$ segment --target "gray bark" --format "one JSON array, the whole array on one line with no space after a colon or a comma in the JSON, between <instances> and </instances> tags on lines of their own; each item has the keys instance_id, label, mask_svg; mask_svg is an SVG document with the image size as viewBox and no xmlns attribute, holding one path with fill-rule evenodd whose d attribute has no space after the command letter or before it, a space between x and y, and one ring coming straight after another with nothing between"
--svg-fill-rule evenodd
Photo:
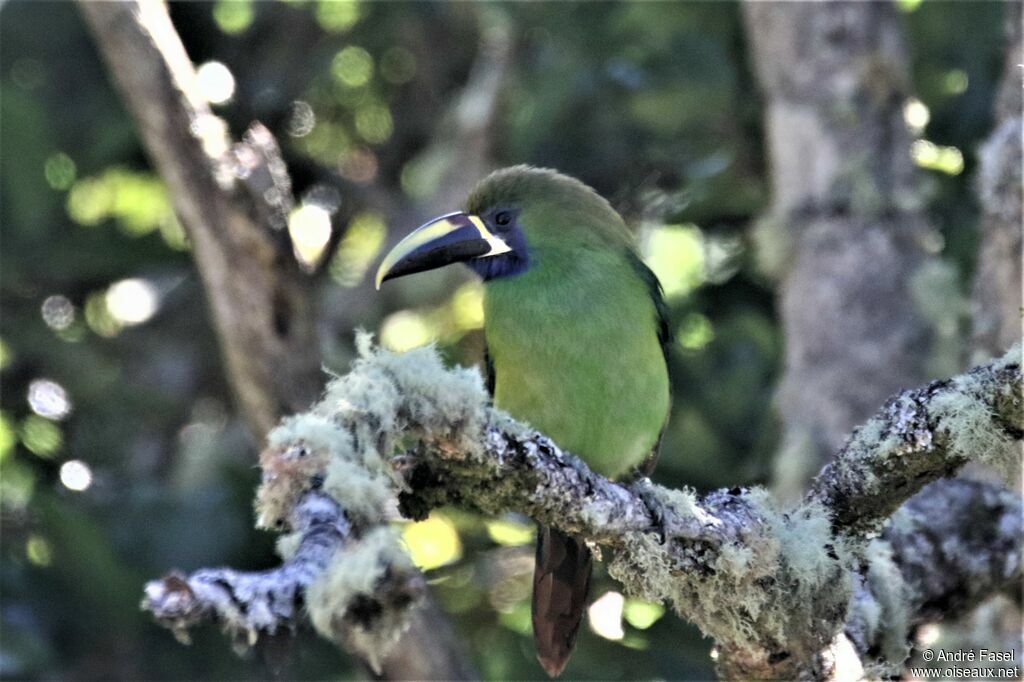
<instances>
[{"instance_id":1,"label":"gray bark","mask_svg":"<svg viewBox=\"0 0 1024 682\"><path fill-rule=\"evenodd\" d=\"M195 70L162 2L144 1L78 3L119 92L137 124L142 141L169 190L176 211L191 241L193 255L201 276L232 389L251 430L258 435L270 431L282 416L306 409L319 392L323 382L316 331L312 280L304 274L292 254L285 221L292 202L289 177L272 134L261 125L254 124L240 145L231 142L224 122L213 114L197 88ZM426 597L432 622L416 621L405 633L405 640L383 664L385 677L396 679L464 679L476 676L445 617Z\"/></svg>"},{"instance_id":2,"label":"gray bark","mask_svg":"<svg viewBox=\"0 0 1024 682\"><path fill-rule=\"evenodd\" d=\"M751 2L744 4L745 25L765 106L765 129L773 188L773 203L756 232L763 267L779 279L779 308L786 341L784 374L777 395L777 409L784 427L775 476L776 492L795 500L812 474L842 443L844 436L892 391L922 382L930 339L929 325L915 306L911 280L924 262L930 233L921 211L923 201L909 153L910 141L901 112L908 93L907 59L894 7L890 3L868 2L791 3Z\"/></svg>"},{"instance_id":3,"label":"gray bark","mask_svg":"<svg viewBox=\"0 0 1024 682\"><path fill-rule=\"evenodd\" d=\"M1007 47L1003 77L995 107L995 121L993 131L979 150L979 164L976 187L982 212L980 250L972 295L973 346L976 359L990 357L1021 338L1022 282L1022 201L1022 137L1022 79L1024 75L1024 46L1022 42L1022 12L1020 3L1007 3Z\"/></svg>"}]
</instances>

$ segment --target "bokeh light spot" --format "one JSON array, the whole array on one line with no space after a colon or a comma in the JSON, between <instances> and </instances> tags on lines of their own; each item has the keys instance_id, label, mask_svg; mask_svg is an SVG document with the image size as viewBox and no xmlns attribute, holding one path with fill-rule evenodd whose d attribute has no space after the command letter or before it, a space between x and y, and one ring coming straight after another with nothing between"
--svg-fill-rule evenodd
<instances>
[{"instance_id":1,"label":"bokeh light spot","mask_svg":"<svg viewBox=\"0 0 1024 682\"><path fill-rule=\"evenodd\" d=\"M0 476L0 506L5 510L13 510L19 512L23 512L31 500L35 485L35 476L30 468L22 465L16 460L4 463L2 476Z\"/></svg>"},{"instance_id":2,"label":"bokeh light spot","mask_svg":"<svg viewBox=\"0 0 1024 682\"><path fill-rule=\"evenodd\" d=\"M662 285L667 298L683 297L705 281L703 238L701 231L694 224L687 225L667 225L654 228L649 233L644 245L645 261L658 278Z\"/></svg>"},{"instance_id":3,"label":"bokeh light spot","mask_svg":"<svg viewBox=\"0 0 1024 682\"><path fill-rule=\"evenodd\" d=\"M943 89L946 94L951 95L959 95L964 93L968 89L969 83L969 79L967 73L961 69L952 69L946 73L943 79Z\"/></svg>"},{"instance_id":4,"label":"bokeh light spot","mask_svg":"<svg viewBox=\"0 0 1024 682\"><path fill-rule=\"evenodd\" d=\"M941 146L927 140L915 140L911 146L911 156L915 164L923 168L940 172L953 176L958 175L963 171L964 165L963 155L958 148L951 146Z\"/></svg>"},{"instance_id":5,"label":"bokeh light spot","mask_svg":"<svg viewBox=\"0 0 1024 682\"><path fill-rule=\"evenodd\" d=\"M355 117L355 127L360 136L367 142L373 144L379 144L384 142L391 136L393 124L390 110L386 106L378 104L371 104L358 108Z\"/></svg>"},{"instance_id":6,"label":"bokeh light spot","mask_svg":"<svg viewBox=\"0 0 1024 682\"><path fill-rule=\"evenodd\" d=\"M625 600L621 592L609 591L592 603L588 610L589 623L592 630L598 635L608 640L617 641L621 640L625 634L622 624L622 617Z\"/></svg>"},{"instance_id":7,"label":"bokeh light spot","mask_svg":"<svg viewBox=\"0 0 1024 682\"><path fill-rule=\"evenodd\" d=\"M72 409L72 404L65 389L59 384L49 379L35 379L29 383L27 400L32 411L45 418L60 421L69 415Z\"/></svg>"},{"instance_id":8,"label":"bokeh light spot","mask_svg":"<svg viewBox=\"0 0 1024 682\"><path fill-rule=\"evenodd\" d=\"M649 602L642 600L631 598L625 601L623 610L623 614L627 622L632 626L638 629L646 629L650 627L665 614L665 608L661 604Z\"/></svg>"},{"instance_id":9,"label":"bokeh light spot","mask_svg":"<svg viewBox=\"0 0 1024 682\"><path fill-rule=\"evenodd\" d=\"M691 351L701 350L714 339L713 326L707 317L699 313L690 313L684 318L677 331L676 336L680 345L685 349Z\"/></svg>"},{"instance_id":10,"label":"bokeh light spot","mask_svg":"<svg viewBox=\"0 0 1024 682\"><path fill-rule=\"evenodd\" d=\"M914 135L918 135L922 133L930 120L930 112L927 106L917 98L911 98L904 104L903 113L904 120L908 128Z\"/></svg>"},{"instance_id":11,"label":"bokeh light spot","mask_svg":"<svg viewBox=\"0 0 1024 682\"><path fill-rule=\"evenodd\" d=\"M403 310L392 314L383 320L380 330L381 343L386 347L397 352L402 352L425 345L435 339L435 330L424 315L408 310Z\"/></svg>"},{"instance_id":12,"label":"bokeh light spot","mask_svg":"<svg viewBox=\"0 0 1024 682\"><path fill-rule=\"evenodd\" d=\"M5 461L12 451L17 442L17 437L13 423L6 413L0 411L0 462Z\"/></svg>"},{"instance_id":13,"label":"bokeh light spot","mask_svg":"<svg viewBox=\"0 0 1024 682\"><path fill-rule=\"evenodd\" d=\"M292 105L291 110L286 128L289 136L297 138L305 137L313 130L316 124L316 117L313 108L308 102L301 100L296 100Z\"/></svg>"},{"instance_id":14,"label":"bokeh light spot","mask_svg":"<svg viewBox=\"0 0 1024 682\"><path fill-rule=\"evenodd\" d=\"M384 243L386 232L385 224L382 216L375 212L362 212L353 217L347 228L329 268L330 275L340 286L353 287L362 281L370 265L378 255Z\"/></svg>"},{"instance_id":15,"label":"bokeh light spot","mask_svg":"<svg viewBox=\"0 0 1024 682\"><path fill-rule=\"evenodd\" d=\"M84 317L89 328L98 335L107 338L112 338L120 332L123 326L118 320L114 318L109 309L106 300L105 292L97 292L87 296L84 308Z\"/></svg>"},{"instance_id":16,"label":"bokeh light spot","mask_svg":"<svg viewBox=\"0 0 1024 682\"><path fill-rule=\"evenodd\" d=\"M476 281L471 281L459 287L453 296L451 302L453 317L455 325L459 330L466 331L482 328L484 321L483 298L483 287L481 283Z\"/></svg>"},{"instance_id":17,"label":"bokeh light spot","mask_svg":"<svg viewBox=\"0 0 1024 682\"><path fill-rule=\"evenodd\" d=\"M304 204L293 210L288 220L288 227L295 256L302 266L308 269L315 267L323 257L332 232L331 213L323 207L312 203Z\"/></svg>"},{"instance_id":18,"label":"bokeh light spot","mask_svg":"<svg viewBox=\"0 0 1024 682\"><path fill-rule=\"evenodd\" d=\"M59 427L53 422L48 419L34 415L30 415L23 420L19 430L20 440L27 449L38 456L47 459L56 454L63 445L63 436Z\"/></svg>"},{"instance_id":19,"label":"bokeh light spot","mask_svg":"<svg viewBox=\"0 0 1024 682\"><path fill-rule=\"evenodd\" d=\"M111 316L119 323L125 326L137 325L146 322L155 314L159 306L159 296L155 287L149 282L143 279L131 278L117 282L110 286L105 295L106 306Z\"/></svg>"},{"instance_id":20,"label":"bokeh light spot","mask_svg":"<svg viewBox=\"0 0 1024 682\"><path fill-rule=\"evenodd\" d=\"M351 88L359 87L368 83L373 73L373 60L369 52L358 46L351 45L344 48L336 54L332 61L331 68L332 75L338 83Z\"/></svg>"},{"instance_id":21,"label":"bokeh light spot","mask_svg":"<svg viewBox=\"0 0 1024 682\"><path fill-rule=\"evenodd\" d=\"M101 175L76 181L68 193L66 206L69 217L80 225L89 226L96 225L109 218L116 219L120 228L129 236L143 236L159 228L169 245L174 246L171 232L178 234L177 240L182 240L180 227L177 223L162 181L152 174L135 172L116 167L104 171Z\"/></svg>"},{"instance_id":22,"label":"bokeh light spot","mask_svg":"<svg viewBox=\"0 0 1024 682\"><path fill-rule=\"evenodd\" d=\"M93 475L91 469L86 463L79 460L69 460L62 465L59 472L61 483L70 490L79 492L87 490L92 485L93 479Z\"/></svg>"},{"instance_id":23,"label":"bokeh light spot","mask_svg":"<svg viewBox=\"0 0 1024 682\"><path fill-rule=\"evenodd\" d=\"M226 34L231 35L239 34L248 29L254 19L254 12L250 0L220 0L213 6L213 17L220 30Z\"/></svg>"},{"instance_id":24,"label":"bokeh light spot","mask_svg":"<svg viewBox=\"0 0 1024 682\"><path fill-rule=\"evenodd\" d=\"M403 538L414 564L424 570L436 568L458 560L462 554L462 545L456 528L444 515L434 512L426 520L405 525L402 532Z\"/></svg>"},{"instance_id":25,"label":"bokeh light spot","mask_svg":"<svg viewBox=\"0 0 1024 682\"><path fill-rule=\"evenodd\" d=\"M32 534L27 538L26 545L26 558L33 564L37 566L44 567L49 566L52 562L52 549L48 540L37 534Z\"/></svg>"},{"instance_id":26,"label":"bokeh light spot","mask_svg":"<svg viewBox=\"0 0 1024 682\"><path fill-rule=\"evenodd\" d=\"M378 169L378 163L377 156L369 148L355 148L346 153L340 164L339 172L345 178L355 183L364 184L372 182L377 175Z\"/></svg>"},{"instance_id":27,"label":"bokeh light spot","mask_svg":"<svg viewBox=\"0 0 1024 682\"><path fill-rule=\"evenodd\" d=\"M68 298L62 295L53 295L46 298L41 305L41 315L47 326L56 331L65 330L75 322L75 310L74 306Z\"/></svg>"},{"instance_id":28,"label":"bokeh light spot","mask_svg":"<svg viewBox=\"0 0 1024 682\"><path fill-rule=\"evenodd\" d=\"M50 156L45 162L44 167L44 175L51 188L58 190L67 190L72 186L76 178L76 166L73 160L65 153L60 152Z\"/></svg>"},{"instance_id":29,"label":"bokeh light spot","mask_svg":"<svg viewBox=\"0 0 1024 682\"><path fill-rule=\"evenodd\" d=\"M231 100L235 91L235 79L226 65L217 61L209 61L199 66L196 73L199 88L204 97L212 104L223 104Z\"/></svg>"},{"instance_id":30,"label":"bokeh light spot","mask_svg":"<svg viewBox=\"0 0 1024 682\"><path fill-rule=\"evenodd\" d=\"M359 3L355 0L320 0L316 8L315 16L318 23L326 32L338 33L346 31L353 27L358 22L360 15Z\"/></svg>"},{"instance_id":31,"label":"bokeh light spot","mask_svg":"<svg viewBox=\"0 0 1024 682\"><path fill-rule=\"evenodd\" d=\"M494 519L486 522L486 526L489 537L497 544L505 546L519 546L531 543L535 537L536 529L534 524L523 523L507 519Z\"/></svg>"}]
</instances>

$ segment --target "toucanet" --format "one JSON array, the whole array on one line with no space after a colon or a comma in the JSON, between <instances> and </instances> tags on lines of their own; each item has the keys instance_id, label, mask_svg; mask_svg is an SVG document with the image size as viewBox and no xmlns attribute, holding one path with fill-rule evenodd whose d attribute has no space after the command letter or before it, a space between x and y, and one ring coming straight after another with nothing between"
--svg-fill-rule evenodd
<instances>
[{"instance_id":1,"label":"toucanet","mask_svg":"<svg viewBox=\"0 0 1024 682\"><path fill-rule=\"evenodd\" d=\"M488 383L496 406L551 437L558 445L582 458L596 472L614 478L651 472L671 402L667 362L668 330L665 305L656 276L642 263L625 222L605 199L580 181L550 170L519 166L493 172L474 189L461 212L447 214L413 231L387 254L378 271L375 283L461 261L483 278ZM544 526L539 529L533 587L532 616L537 658L550 676L559 675L569 660L586 603L591 571L591 553L581 538Z\"/></svg>"}]
</instances>

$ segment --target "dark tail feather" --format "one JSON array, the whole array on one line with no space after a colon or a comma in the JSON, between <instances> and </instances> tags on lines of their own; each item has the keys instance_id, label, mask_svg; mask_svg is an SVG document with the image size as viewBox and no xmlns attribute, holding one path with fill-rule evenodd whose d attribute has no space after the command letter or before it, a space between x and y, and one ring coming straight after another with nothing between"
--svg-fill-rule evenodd
<instances>
[{"instance_id":1,"label":"dark tail feather","mask_svg":"<svg viewBox=\"0 0 1024 682\"><path fill-rule=\"evenodd\" d=\"M539 525L533 586L532 615L534 638L537 658L550 677L561 675L571 655L588 596L592 562L591 552L581 540L549 527Z\"/></svg>"}]
</instances>

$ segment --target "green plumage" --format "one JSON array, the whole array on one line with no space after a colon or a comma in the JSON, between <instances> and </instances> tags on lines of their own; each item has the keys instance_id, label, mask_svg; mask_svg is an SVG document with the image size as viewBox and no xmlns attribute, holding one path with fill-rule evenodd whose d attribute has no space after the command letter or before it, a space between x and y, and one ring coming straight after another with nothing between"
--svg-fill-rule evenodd
<instances>
[{"instance_id":1,"label":"green plumage","mask_svg":"<svg viewBox=\"0 0 1024 682\"><path fill-rule=\"evenodd\" d=\"M376 283L461 261L485 278L484 326L489 358L489 380L497 406L545 433L601 474L614 478L653 462L670 403L666 351L668 338L665 309L657 279L639 258L624 222L606 201L582 183L552 171L520 166L496 172L483 181L469 198L466 212L445 215L420 227L395 246L378 268ZM592 558L584 540L544 526L539 529L533 587L532 618L537 659L551 676L559 675L569 660L587 600Z\"/></svg>"},{"instance_id":2,"label":"green plumage","mask_svg":"<svg viewBox=\"0 0 1024 682\"><path fill-rule=\"evenodd\" d=\"M468 201L467 213L487 215L500 208L515 210L529 253L529 268L517 275L487 279L484 298L485 330L496 405L532 425L581 458L597 472L614 478L654 461L670 402L666 352L668 338L664 304L657 279L638 257L626 224L607 202L584 184L551 171L517 167L495 173L481 183ZM532 620L537 658L549 675L559 676L570 658L588 597L592 557L583 540L549 527L539 527L532 600Z\"/></svg>"},{"instance_id":3,"label":"green plumage","mask_svg":"<svg viewBox=\"0 0 1024 682\"><path fill-rule=\"evenodd\" d=\"M489 280L484 287L485 335L495 375L495 404L553 438L560 446L582 457L596 471L607 476L618 476L641 464L656 446L669 406L669 385L663 346L665 335L663 309L656 281L639 259L625 223L603 198L578 181L547 171L518 167L494 173L473 193L467 208L472 214L491 206L512 206L520 210L518 221L529 245L531 265L523 275Z\"/></svg>"}]
</instances>

